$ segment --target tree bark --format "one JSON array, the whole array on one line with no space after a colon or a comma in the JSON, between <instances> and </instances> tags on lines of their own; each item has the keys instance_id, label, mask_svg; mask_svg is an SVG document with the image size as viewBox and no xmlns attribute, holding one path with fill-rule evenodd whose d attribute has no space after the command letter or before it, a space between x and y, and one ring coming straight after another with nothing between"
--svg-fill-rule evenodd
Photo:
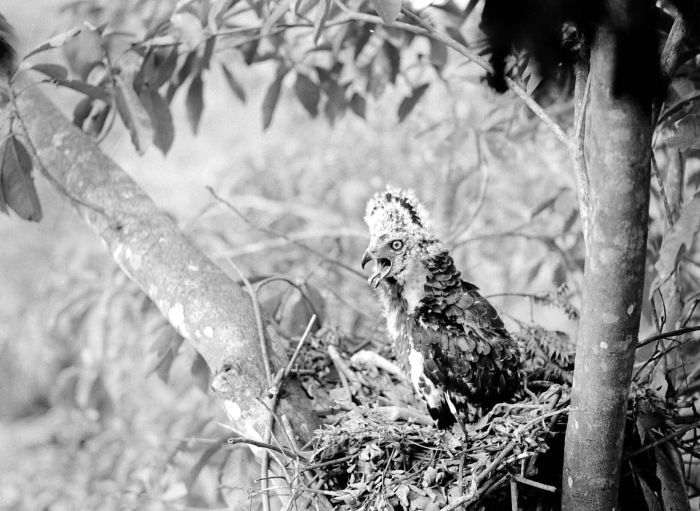
<instances>
[{"instance_id":1,"label":"tree bark","mask_svg":"<svg viewBox=\"0 0 700 511\"><path fill-rule=\"evenodd\" d=\"M614 96L615 58L618 34L609 27L603 26L597 30L591 49L590 70L590 99L586 120L585 155L589 188L588 220L586 224L586 254L582 311L578 339L571 407L566 435L562 506L569 511L617 509L624 424L642 305L650 178L651 104L626 94ZM623 9L632 10L631 3L619 2Z\"/></svg>"},{"instance_id":2,"label":"tree bark","mask_svg":"<svg viewBox=\"0 0 700 511\"><path fill-rule=\"evenodd\" d=\"M118 265L154 302L176 330L194 346L214 372L227 363L235 369L228 374L233 389L224 404L233 426L244 436L260 441L268 427L269 412L262 403L268 389L251 298L181 233L171 219L157 208L151 199L117 164L102 152L93 139L75 127L25 75L20 75L13 88L22 92L17 95L17 108L29 140L43 165L60 187L64 188L78 212L103 240ZM308 400L297 383L290 381L284 383L284 392L277 411L279 416L287 416L301 445L309 439L318 422ZM274 344L268 348L273 372L286 365L285 347ZM285 436L280 434L280 442L284 443Z\"/></svg>"}]
</instances>

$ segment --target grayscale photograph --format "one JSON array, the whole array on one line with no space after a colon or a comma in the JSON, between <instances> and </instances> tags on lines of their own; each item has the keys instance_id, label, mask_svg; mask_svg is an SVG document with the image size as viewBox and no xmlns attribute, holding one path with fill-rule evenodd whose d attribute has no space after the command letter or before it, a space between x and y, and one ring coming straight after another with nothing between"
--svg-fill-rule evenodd
<instances>
[{"instance_id":1,"label":"grayscale photograph","mask_svg":"<svg viewBox=\"0 0 700 511\"><path fill-rule=\"evenodd\" d=\"M0 0L0 511L699 511L700 502L700 0Z\"/></svg>"}]
</instances>

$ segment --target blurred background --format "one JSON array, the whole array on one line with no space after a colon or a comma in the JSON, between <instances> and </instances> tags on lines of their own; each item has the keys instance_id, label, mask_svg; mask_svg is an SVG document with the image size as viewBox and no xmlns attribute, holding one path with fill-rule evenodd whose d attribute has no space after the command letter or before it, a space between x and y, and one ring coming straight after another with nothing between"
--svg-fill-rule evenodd
<instances>
[{"instance_id":1,"label":"blurred background","mask_svg":"<svg viewBox=\"0 0 700 511\"><path fill-rule=\"evenodd\" d=\"M274 67L231 64L247 96L244 103L231 92L221 72L206 74L203 114L197 136L189 128L182 89L173 99L175 142L166 157L154 147L139 157L119 122L100 144L214 261L230 272L229 257L252 279L281 273L304 285L323 307L323 325L341 331L348 353L370 339L381 344L384 336L378 308L358 264L366 242L363 210L369 196L388 185L414 188L450 246L466 279L474 281L501 311L513 331L532 321L574 336L575 324L555 302L578 304L583 255L573 173L566 149L513 97L496 95L482 83L480 71L450 56L441 83L434 84L406 120L400 123L395 112L407 86L398 82L368 101L366 121L350 112L330 123L324 118L311 119L285 80L272 126L263 132L260 107ZM194 351L172 334L148 299L118 270L98 238L41 177L36 177L45 217L38 225L10 216L0 216L0 504L0 509L185 509L220 508L240 502L240 509L256 509L253 461L246 448L223 451L210 448L212 441L226 437L225 418L215 398L207 393L209 374ZM63 7L69 2L0 0L0 10L16 29L20 54L82 21ZM306 322L298 297L284 283L265 290L266 311L277 319L288 336L298 338ZM79 95L51 85L42 86L69 117ZM574 107L566 97L555 106L559 121L570 124ZM240 216L213 200L207 186L237 206ZM58 50L44 57L47 61L62 62ZM322 258L294 242L300 242L327 256ZM122 21L140 31L137 18Z\"/></svg>"}]
</instances>

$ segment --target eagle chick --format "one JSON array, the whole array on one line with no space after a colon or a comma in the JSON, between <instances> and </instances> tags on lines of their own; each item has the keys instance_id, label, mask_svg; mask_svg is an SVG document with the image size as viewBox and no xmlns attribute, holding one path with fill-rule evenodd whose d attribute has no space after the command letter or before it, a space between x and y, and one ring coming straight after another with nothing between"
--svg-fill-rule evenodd
<instances>
[{"instance_id":1,"label":"eagle chick","mask_svg":"<svg viewBox=\"0 0 700 511\"><path fill-rule=\"evenodd\" d=\"M365 219L369 229L370 241L362 260L362 266L373 260L374 270L368 281L380 300L387 325L388 335L392 338L399 365L408 374L416 392L425 400L430 414L440 428L449 428L457 420L462 424L470 417L469 406L490 406L511 396L520 385L520 356L519 349L491 304L480 295L476 286L463 280L449 252L433 233L427 213L412 192L388 189L375 195L367 205Z\"/></svg>"}]
</instances>

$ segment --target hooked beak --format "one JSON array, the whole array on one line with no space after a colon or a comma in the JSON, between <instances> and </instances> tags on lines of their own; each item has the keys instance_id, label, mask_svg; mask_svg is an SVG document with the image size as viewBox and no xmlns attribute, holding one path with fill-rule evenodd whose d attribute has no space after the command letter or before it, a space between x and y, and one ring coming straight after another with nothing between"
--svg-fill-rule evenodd
<instances>
[{"instance_id":1,"label":"hooked beak","mask_svg":"<svg viewBox=\"0 0 700 511\"><path fill-rule=\"evenodd\" d=\"M372 289L376 289L381 281L384 280L392 269L392 263L389 259L381 257L376 259L375 258L368 248L363 255L361 265L363 269L368 262L372 260L375 260L375 265L372 273L368 279L368 283Z\"/></svg>"},{"instance_id":2,"label":"hooked beak","mask_svg":"<svg viewBox=\"0 0 700 511\"><path fill-rule=\"evenodd\" d=\"M368 248L364 253L361 262L361 266L363 270L365 266L365 265L374 258L371 256L370 252Z\"/></svg>"}]
</instances>

